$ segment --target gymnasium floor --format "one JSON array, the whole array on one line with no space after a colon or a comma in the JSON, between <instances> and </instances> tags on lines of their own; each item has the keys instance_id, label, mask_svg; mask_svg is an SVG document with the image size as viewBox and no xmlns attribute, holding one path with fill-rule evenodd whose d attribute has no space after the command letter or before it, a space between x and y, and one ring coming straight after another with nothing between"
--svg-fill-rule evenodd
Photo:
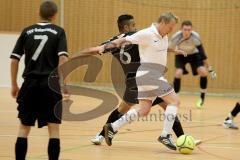
<instances>
[{"instance_id":1,"label":"gymnasium floor","mask_svg":"<svg viewBox=\"0 0 240 160\"><path fill-rule=\"evenodd\" d=\"M157 138L161 132L163 122L158 120L160 107L154 107L150 113L157 115L157 120L151 116L144 119L140 119L135 123L128 125L121 129L113 141L113 145L109 148L105 143L101 146L95 146L91 144L89 140L97 133L108 116L107 114L99 118L93 120L81 122L63 122L61 129L61 160L121 160L125 159L136 160L158 160L162 159L171 160L201 160L205 159L212 160L235 160L239 159L240 145L240 131L226 129L222 127L222 123L225 117L239 99L227 97L207 97L204 109L199 110L194 107L196 101L198 97L194 96L187 96L181 95L181 106L179 110L180 115L185 115L185 118L182 118L182 122L185 132L191 135L197 139L203 140L203 143L195 149L191 155L183 155L168 149L158 142ZM14 159L14 145L16 137L18 122L17 118L16 105L14 101L10 96L10 90L6 88L0 88L0 136L0 160L10 160ZM33 128L30 134L29 143L28 160L47 160L47 149L48 137L46 128L41 129ZM75 113L79 113L92 109L91 105L98 103L96 100L82 97L72 97L74 101L71 111ZM235 121L240 127L240 119L238 116Z\"/></svg>"}]
</instances>

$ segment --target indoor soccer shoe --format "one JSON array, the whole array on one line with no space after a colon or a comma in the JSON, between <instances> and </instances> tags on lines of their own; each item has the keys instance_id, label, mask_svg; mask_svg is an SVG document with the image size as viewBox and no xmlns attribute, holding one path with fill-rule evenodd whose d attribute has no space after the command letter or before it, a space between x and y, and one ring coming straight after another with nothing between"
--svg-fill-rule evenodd
<instances>
[{"instance_id":1,"label":"indoor soccer shoe","mask_svg":"<svg viewBox=\"0 0 240 160\"><path fill-rule=\"evenodd\" d=\"M112 140L114 136L117 132L114 132L112 127L110 123L108 123L104 125L104 133L105 133L104 137L106 142L108 146L111 146L112 144Z\"/></svg>"},{"instance_id":2,"label":"indoor soccer shoe","mask_svg":"<svg viewBox=\"0 0 240 160\"><path fill-rule=\"evenodd\" d=\"M238 129L238 128L231 119L227 120L224 120L223 126L226 128L233 129Z\"/></svg>"},{"instance_id":3,"label":"indoor soccer shoe","mask_svg":"<svg viewBox=\"0 0 240 160\"><path fill-rule=\"evenodd\" d=\"M96 145L101 145L102 141L103 143L104 137L98 133L95 137L91 139L91 142Z\"/></svg>"},{"instance_id":4,"label":"indoor soccer shoe","mask_svg":"<svg viewBox=\"0 0 240 160\"><path fill-rule=\"evenodd\" d=\"M201 144L203 142L201 140L197 139L195 141L195 146L197 146Z\"/></svg>"},{"instance_id":5,"label":"indoor soccer shoe","mask_svg":"<svg viewBox=\"0 0 240 160\"><path fill-rule=\"evenodd\" d=\"M200 109L203 107L204 101L201 99L199 99L196 104L197 108Z\"/></svg>"},{"instance_id":6,"label":"indoor soccer shoe","mask_svg":"<svg viewBox=\"0 0 240 160\"><path fill-rule=\"evenodd\" d=\"M158 139L159 142L163 144L167 147L172 150L177 150L177 148L174 142L173 141L171 134L168 134L166 137L162 136L161 135Z\"/></svg>"}]
</instances>

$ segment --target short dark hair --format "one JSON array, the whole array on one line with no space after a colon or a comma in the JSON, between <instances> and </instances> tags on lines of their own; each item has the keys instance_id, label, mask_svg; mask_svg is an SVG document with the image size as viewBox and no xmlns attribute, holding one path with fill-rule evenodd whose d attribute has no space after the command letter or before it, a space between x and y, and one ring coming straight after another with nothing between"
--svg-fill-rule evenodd
<instances>
[{"instance_id":1,"label":"short dark hair","mask_svg":"<svg viewBox=\"0 0 240 160\"><path fill-rule=\"evenodd\" d=\"M190 20L186 20L182 22L181 27L186 26L192 26L192 22Z\"/></svg>"},{"instance_id":2,"label":"short dark hair","mask_svg":"<svg viewBox=\"0 0 240 160\"><path fill-rule=\"evenodd\" d=\"M128 21L134 19L134 17L133 16L128 14L124 14L124 15L119 16L117 21L119 30L121 30L125 27L123 26L126 25L130 22Z\"/></svg>"},{"instance_id":3,"label":"short dark hair","mask_svg":"<svg viewBox=\"0 0 240 160\"><path fill-rule=\"evenodd\" d=\"M57 13L58 9L56 4L52 1L47 1L43 2L40 6L40 15L42 19L46 20L50 20L51 18L52 17Z\"/></svg>"}]
</instances>

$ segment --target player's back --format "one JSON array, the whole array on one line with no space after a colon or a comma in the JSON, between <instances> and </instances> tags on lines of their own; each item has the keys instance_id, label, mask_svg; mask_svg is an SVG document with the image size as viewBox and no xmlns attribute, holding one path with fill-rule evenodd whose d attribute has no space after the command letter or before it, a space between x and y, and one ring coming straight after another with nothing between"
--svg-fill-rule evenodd
<instances>
[{"instance_id":1,"label":"player's back","mask_svg":"<svg viewBox=\"0 0 240 160\"><path fill-rule=\"evenodd\" d=\"M62 28L56 25L49 23L38 23L25 28L21 34L12 53L11 57L18 58L20 59L23 54L25 54L25 69L22 77L40 77L38 76L44 77L48 76L58 65L59 58L58 57L63 54L67 54L67 48L65 32Z\"/></svg>"}]
</instances>

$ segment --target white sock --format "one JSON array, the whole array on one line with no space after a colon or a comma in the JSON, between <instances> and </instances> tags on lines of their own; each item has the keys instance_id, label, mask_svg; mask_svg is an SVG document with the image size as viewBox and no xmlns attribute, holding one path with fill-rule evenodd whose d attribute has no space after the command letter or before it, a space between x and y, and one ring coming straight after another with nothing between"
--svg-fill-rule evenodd
<instances>
[{"instance_id":1,"label":"white sock","mask_svg":"<svg viewBox=\"0 0 240 160\"><path fill-rule=\"evenodd\" d=\"M138 110L136 109L132 109L130 110L119 119L116 121L112 123L111 124L114 131L114 132L116 131L123 126L128 123L130 123L138 119Z\"/></svg>"},{"instance_id":2,"label":"white sock","mask_svg":"<svg viewBox=\"0 0 240 160\"><path fill-rule=\"evenodd\" d=\"M161 135L163 136L167 136L168 133L169 135L171 131L174 123L177 112L177 107L173 105L168 105L166 109L164 114L165 114L164 124L163 129L163 131Z\"/></svg>"}]
</instances>

